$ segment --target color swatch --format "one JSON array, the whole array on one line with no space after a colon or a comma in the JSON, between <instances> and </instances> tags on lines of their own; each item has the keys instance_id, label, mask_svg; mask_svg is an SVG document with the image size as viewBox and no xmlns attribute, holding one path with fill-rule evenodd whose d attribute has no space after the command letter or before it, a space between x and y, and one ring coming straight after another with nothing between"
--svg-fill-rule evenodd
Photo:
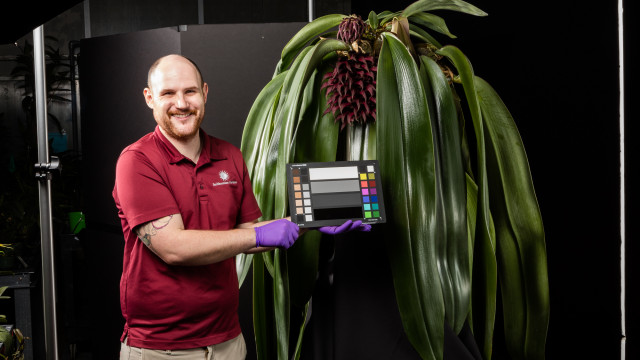
<instances>
[{"instance_id":1,"label":"color swatch","mask_svg":"<svg viewBox=\"0 0 640 360\"><path fill-rule=\"evenodd\" d=\"M360 220L366 224L382 223L386 221L377 160L360 161L325 162L311 163L297 163L287 164L287 176L290 211L292 221L301 227L314 227L339 225L348 220Z\"/></svg>"}]
</instances>

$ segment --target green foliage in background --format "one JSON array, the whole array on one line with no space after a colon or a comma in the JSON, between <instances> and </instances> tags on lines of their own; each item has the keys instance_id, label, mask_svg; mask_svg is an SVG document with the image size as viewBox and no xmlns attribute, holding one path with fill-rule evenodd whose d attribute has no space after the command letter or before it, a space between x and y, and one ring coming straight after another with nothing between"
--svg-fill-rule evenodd
<instances>
[{"instance_id":1,"label":"green foliage in background","mask_svg":"<svg viewBox=\"0 0 640 360\"><path fill-rule=\"evenodd\" d=\"M372 241L384 241L387 247L401 320L410 342L423 359L442 359L445 321L457 334L468 322L485 359L491 359L496 312L503 313L507 350L514 359L543 359L549 316L549 297L544 230L524 148L513 118L492 86L475 74L468 58L456 47L439 43L433 35L453 37L442 18L430 12L434 10L451 10L482 17L487 13L461 0L420 0L399 12L370 13L367 19L337 14L318 18L299 31L285 47L273 77L257 97L247 119L241 146L252 179L254 191L265 220L288 216L285 164L294 162L378 159L388 214L387 223L371 234ZM259 359L299 359L311 296L318 269L319 246L323 235L311 230L301 237L291 249L238 257L237 266L241 284L253 263L254 328Z\"/></svg>"}]
</instances>

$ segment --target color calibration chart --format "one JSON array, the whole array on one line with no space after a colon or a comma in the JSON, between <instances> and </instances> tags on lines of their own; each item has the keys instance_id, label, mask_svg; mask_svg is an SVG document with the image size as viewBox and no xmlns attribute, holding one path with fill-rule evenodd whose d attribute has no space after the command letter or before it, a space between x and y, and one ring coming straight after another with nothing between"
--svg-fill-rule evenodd
<instances>
[{"instance_id":1,"label":"color calibration chart","mask_svg":"<svg viewBox=\"0 0 640 360\"><path fill-rule=\"evenodd\" d=\"M378 163L376 159L366 161L353 161L302 163L287 164L287 172L288 192L291 217L292 221L301 227L314 227L339 225L348 220L360 220L366 224L384 223L386 219L380 181Z\"/></svg>"}]
</instances>

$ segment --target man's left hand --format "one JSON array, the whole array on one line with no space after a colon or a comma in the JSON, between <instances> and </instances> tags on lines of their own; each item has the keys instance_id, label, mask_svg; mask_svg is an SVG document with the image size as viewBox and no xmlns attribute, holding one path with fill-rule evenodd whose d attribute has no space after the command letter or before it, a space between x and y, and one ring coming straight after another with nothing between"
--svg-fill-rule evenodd
<instances>
[{"instance_id":1,"label":"man's left hand","mask_svg":"<svg viewBox=\"0 0 640 360\"><path fill-rule=\"evenodd\" d=\"M334 235L348 232L352 231L356 231L369 232L371 229L371 225L367 224L362 224L362 220L358 220L354 222L351 220L347 220L345 223L339 226L326 226L318 228L317 230L324 234Z\"/></svg>"}]
</instances>

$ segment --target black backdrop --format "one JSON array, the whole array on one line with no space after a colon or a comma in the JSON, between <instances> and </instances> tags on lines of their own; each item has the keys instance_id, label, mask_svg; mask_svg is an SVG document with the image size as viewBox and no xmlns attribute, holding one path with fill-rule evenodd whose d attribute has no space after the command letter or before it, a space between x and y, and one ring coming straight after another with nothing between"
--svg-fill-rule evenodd
<instances>
[{"instance_id":1,"label":"black backdrop","mask_svg":"<svg viewBox=\"0 0 640 360\"><path fill-rule=\"evenodd\" d=\"M482 19L448 12L444 15L452 32L461 37L448 42L460 47L473 64L476 73L491 82L516 118L528 155L546 230L552 308L547 351L548 359L575 358L620 358L619 160L617 13L613 2L599 8L582 6L582 1L560 1L549 8L504 1L473 1L490 15ZM87 164L87 210L92 272L100 282L92 291L100 312L96 311L97 358L113 358L110 345L122 330L117 297L117 283L120 274L122 238L111 196L114 162L121 148L153 128L154 122L141 97L148 65L157 57L168 52L180 52L193 58L200 65L212 91L204 127L209 132L239 145L243 122L252 100L270 77L283 44L302 24L190 26L187 32L164 29L86 40L81 44L81 83L83 144ZM390 280L382 249L374 244L364 249L356 243L338 243L330 270L335 280L330 293L318 294L318 301L332 306L318 310L316 316L331 311L333 334L321 333L331 327L314 323L308 340L315 338L315 359L364 358L412 358L399 329L394 299L388 286ZM636 313L631 307L627 323L629 339L627 357L638 357ZM639 273L631 258L638 253L633 225L627 227L630 286ZM631 138L637 111L627 106L628 164L638 160ZM632 225L637 195L632 185L637 176L632 166L628 167L628 216ZM377 11L390 9L375 1L352 1L353 12L365 16L371 8ZM636 79L638 71L631 67L635 55L628 46L627 72ZM628 43L633 45L634 31L626 31ZM638 297L635 290L629 286L630 302ZM258 46L238 47L238 39ZM411 2L401 1L393 4L398 9ZM495 358L505 358L498 345ZM244 318L244 334L251 334ZM634 4L625 4L628 13L632 12ZM241 308L248 309L246 293Z\"/></svg>"}]
</instances>

